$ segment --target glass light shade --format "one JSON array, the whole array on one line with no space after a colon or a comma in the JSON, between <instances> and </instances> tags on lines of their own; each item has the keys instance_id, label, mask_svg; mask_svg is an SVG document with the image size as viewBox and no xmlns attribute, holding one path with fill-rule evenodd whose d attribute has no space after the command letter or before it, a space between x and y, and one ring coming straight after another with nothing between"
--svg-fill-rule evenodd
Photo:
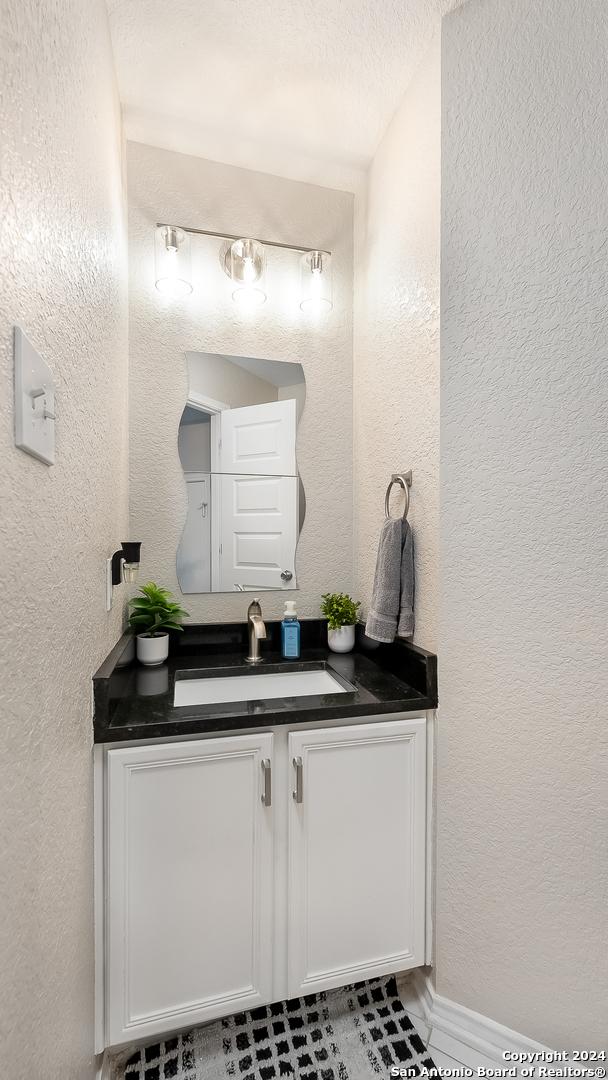
<instances>
[{"instance_id":1,"label":"glass light shade","mask_svg":"<svg viewBox=\"0 0 608 1080\"><path fill-rule=\"evenodd\" d=\"M304 254L301 259L301 295L300 306L303 311L313 314L321 314L332 309L333 305L332 296L331 257L328 253L318 250L312 250Z\"/></svg>"},{"instance_id":2,"label":"glass light shade","mask_svg":"<svg viewBox=\"0 0 608 1080\"><path fill-rule=\"evenodd\" d=\"M155 285L160 292L172 298L179 298L192 293L190 237L185 231L175 226L164 225L156 228L155 239Z\"/></svg>"},{"instance_id":3,"label":"glass light shade","mask_svg":"<svg viewBox=\"0 0 608 1080\"><path fill-rule=\"evenodd\" d=\"M225 255L225 269L234 286L232 294L234 300L244 309L256 307L265 302L267 295L265 282L266 266L265 250L262 244L250 237L233 241Z\"/></svg>"}]
</instances>

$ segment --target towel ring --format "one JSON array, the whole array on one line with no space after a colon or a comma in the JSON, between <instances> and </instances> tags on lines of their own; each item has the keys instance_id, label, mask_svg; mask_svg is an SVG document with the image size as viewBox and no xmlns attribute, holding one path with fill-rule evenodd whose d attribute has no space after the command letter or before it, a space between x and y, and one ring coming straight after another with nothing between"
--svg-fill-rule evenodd
<instances>
[{"instance_id":1,"label":"towel ring","mask_svg":"<svg viewBox=\"0 0 608 1080\"><path fill-rule=\"evenodd\" d=\"M405 505L402 517L403 520L407 519L410 501L409 494L409 488L412 483L412 474L410 470L404 474L393 474L386 491L385 500L385 516L388 520L391 516L390 511L390 496L393 485L397 484L402 488L405 498Z\"/></svg>"}]
</instances>

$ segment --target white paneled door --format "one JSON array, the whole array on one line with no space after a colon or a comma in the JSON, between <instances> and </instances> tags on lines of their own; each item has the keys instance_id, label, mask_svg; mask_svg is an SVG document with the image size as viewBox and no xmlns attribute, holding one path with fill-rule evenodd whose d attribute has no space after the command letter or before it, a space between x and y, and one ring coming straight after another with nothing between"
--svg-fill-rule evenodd
<instances>
[{"instance_id":1,"label":"white paneled door","mask_svg":"<svg viewBox=\"0 0 608 1080\"><path fill-rule=\"evenodd\" d=\"M298 531L298 478L294 476L224 475L212 476L213 527L213 545L216 556L213 562L212 579L213 591L296 588L295 555Z\"/></svg>"},{"instance_id":2,"label":"white paneled door","mask_svg":"<svg viewBox=\"0 0 608 1080\"><path fill-rule=\"evenodd\" d=\"M288 994L292 997L424 964L425 926L425 719L400 721L289 733L290 780L288 962Z\"/></svg>"},{"instance_id":3,"label":"white paneled door","mask_svg":"<svg viewBox=\"0 0 608 1080\"><path fill-rule=\"evenodd\" d=\"M273 735L268 733L109 750L107 759L108 805L108 1039L110 1046L186 1027L270 1000L272 988L273 841L268 767L272 761Z\"/></svg>"},{"instance_id":4,"label":"white paneled door","mask_svg":"<svg viewBox=\"0 0 608 1080\"><path fill-rule=\"evenodd\" d=\"M219 422L219 473L243 473L263 475L296 475L295 449L296 445L296 402L295 398L221 411Z\"/></svg>"}]
</instances>

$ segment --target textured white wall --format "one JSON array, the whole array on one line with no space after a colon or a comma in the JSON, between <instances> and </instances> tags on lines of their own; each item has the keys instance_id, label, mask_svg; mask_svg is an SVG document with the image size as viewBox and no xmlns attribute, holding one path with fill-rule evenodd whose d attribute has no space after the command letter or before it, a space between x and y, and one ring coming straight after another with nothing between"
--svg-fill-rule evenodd
<instances>
[{"instance_id":1,"label":"textured white wall","mask_svg":"<svg viewBox=\"0 0 608 1080\"><path fill-rule=\"evenodd\" d=\"M486 0L467 4L443 22L441 540L439 804L437 991L552 1047L605 1047L608 1028L608 722L608 501L605 490L608 465L608 327L606 311L607 25L604 0Z\"/></svg>"},{"instance_id":2,"label":"textured white wall","mask_svg":"<svg viewBox=\"0 0 608 1080\"><path fill-rule=\"evenodd\" d=\"M298 432L298 463L306 493L307 513L297 552L298 611L305 616L318 616L320 595L328 589L352 589L352 261L353 195L245 170L134 143L128 143L130 290L130 475L131 535L142 542L142 577L157 580L179 594L174 561L186 514L186 490L177 450L178 423L187 397L186 351L206 351L302 363L306 380L306 404ZM312 325L299 310L299 256L277 250L268 253L269 300L251 317L243 315L231 299L230 283L218 264L219 241L200 237L193 241L194 294L183 302L168 301L154 288L153 227L158 220L334 250L334 309L327 321ZM247 606L240 594L188 596L185 605L193 621L242 620ZM264 612L271 618L282 614L286 593L269 593L264 596Z\"/></svg>"},{"instance_id":3,"label":"textured white wall","mask_svg":"<svg viewBox=\"0 0 608 1080\"><path fill-rule=\"evenodd\" d=\"M411 468L414 474L409 518L414 531L416 572L415 641L423 647L435 649L438 587L439 355L440 107L440 39L437 33L379 147L369 174L367 206L358 205L354 393L355 503L355 590L366 614L371 596L379 532L384 516L384 495L391 473ZM395 496L394 513L403 505Z\"/></svg>"},{"instance_id":4,"label":"textured white wall","mask_svg":"<svg viewBox=\"0 0 608 1080\"><path fill-rule=\"evenodd\" d=\"M124 537L127 521L126 395L127 388L126 247L124 233L120 122L104 3L99 0L69 0L42 4L34 0L4 0L1 10L0 127L3 154L0 187L0 491L0 586L3 612L0 627L0 911L0 1013L2 1017L1 1076L82 1080L93 1076L93 992L91 674L119 635L121 612L105 615L105 559ZM49 468L13 446L12 331L18 321L50 364L57 382L57 462Z\"/></svg>"}]
</instances>

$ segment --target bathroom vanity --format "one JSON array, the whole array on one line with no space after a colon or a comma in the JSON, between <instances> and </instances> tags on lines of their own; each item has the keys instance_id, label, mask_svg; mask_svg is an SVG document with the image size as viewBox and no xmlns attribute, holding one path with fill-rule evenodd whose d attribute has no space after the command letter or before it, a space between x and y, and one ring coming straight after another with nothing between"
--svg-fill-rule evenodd
<instances>
[{"instance_id":1,"label":"bathroom vanity","mask_svg":"<svg viewBox=\"0 0 608 1080\"><path fill-rule=\"evenodd\" d=\"M338 657L323 647L323 624L313 619L303 623L303 654L300 662L281 661L277 654L278 624L271 624L264 663L256 670L244 668L245 642L243 626L188 628L161 670L117 666L129 642L122 638L95 677L97 992L97 1049L161 1035L259 1005L422 965L430 959L430 783L436 680L435 657L404 643Z\"/></svg>"}]
</instances>

